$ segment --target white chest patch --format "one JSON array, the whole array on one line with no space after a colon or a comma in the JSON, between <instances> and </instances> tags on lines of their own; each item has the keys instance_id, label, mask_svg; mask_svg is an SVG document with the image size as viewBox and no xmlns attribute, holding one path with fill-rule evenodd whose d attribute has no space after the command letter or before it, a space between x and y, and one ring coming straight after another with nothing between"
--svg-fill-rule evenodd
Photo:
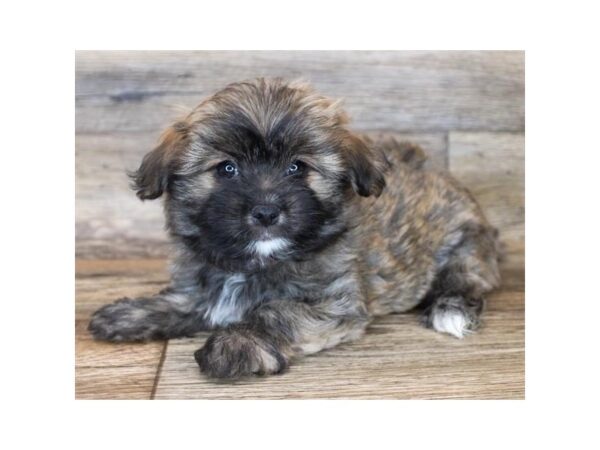
<instances>
[{"instance_id":1,"label":"white chest patch","mask_svg":"<svg viewBox=\"0 0 600 450\"><path fill-rule=\"evenodd\" d=\"M264 257L270 256L274 253L278 251L282 250L288 247L290 243L287 239L281 238L273 238L273 239L254 241L250 246L250 251Z\"/></svg>"},{"instance_id":2,"label":"white chest patch","mask_svg":"<svg viewBox=\"0 0 600 450\"><path fill-rule=\"evenodd\" d=\"M223 326L231 323L240 321L245 310L238 301L242 291L246 282L246 278L244 274L233 274L224 282L222 290L216 303L209 308L203 316L211 326Z\"/></svg>"}]
</instances>

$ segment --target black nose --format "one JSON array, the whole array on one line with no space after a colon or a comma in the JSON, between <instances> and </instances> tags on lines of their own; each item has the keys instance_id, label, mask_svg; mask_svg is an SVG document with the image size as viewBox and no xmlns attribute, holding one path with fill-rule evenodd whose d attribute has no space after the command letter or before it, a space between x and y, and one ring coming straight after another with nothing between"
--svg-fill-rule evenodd
<instances>
[{"instance_id":1,"label":"black nose","mask_svg":"<svg viewBox=\"0 0 600 450\"><path fill-rule=\"evenodd\" d=\"M267 227L276 223L277 222L281 211L280 208L274 205L258 205L253 208L251 212L252 217L263 226Z\"/></svg>"}]
</instances>

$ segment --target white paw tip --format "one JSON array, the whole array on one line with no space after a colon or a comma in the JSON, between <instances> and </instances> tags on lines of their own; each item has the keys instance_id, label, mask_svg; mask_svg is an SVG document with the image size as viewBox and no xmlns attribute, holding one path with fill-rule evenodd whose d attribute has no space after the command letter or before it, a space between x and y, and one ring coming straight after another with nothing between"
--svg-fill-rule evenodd
<instances>
[{"instance_id":1,"label":"white paw tip","mask_svg":"<svg viewBox=\"0 0 600 450\"><path fill-rule=\"evenodd\" d=\"M449 334L461 339L467 334L472 333L469 329L470 322L464 314L459 311L445 311L434 314L432 325L436 331Z\"/></svg>"}]
</instances>

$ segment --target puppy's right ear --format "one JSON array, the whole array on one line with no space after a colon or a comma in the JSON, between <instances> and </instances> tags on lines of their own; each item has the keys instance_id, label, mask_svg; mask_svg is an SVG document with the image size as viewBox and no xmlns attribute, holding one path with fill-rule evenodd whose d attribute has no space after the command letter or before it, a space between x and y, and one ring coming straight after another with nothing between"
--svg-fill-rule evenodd
<instances>
[{"instance_id":1,"label":"puppy's right ear","mask_svg":"<svg viewBox=\"0 0 600 450\"><path fill-rule=\"evenodd\" d=\"M345 156L349 169L349 179L355 192L362 196L367 197L372 195L376 197L380 195L386 184L385 179L385 172L390 168L390 163L385 155L380 149L372 148L360 137L349 132L345 140Z\"/></svg>"},{"instance_id":2,"label":"puppy's right ear","mask_svg":"<svg viewBox=\"0 0 600 450\"><path fill-rule=\"evenodd\" d=\"M161 136L159 145L144 157L138 170L129 174L132 180L132 188L136 191L136 195L143 200L159 198L167 188L171 174L172 174L177 155L185 146L187 142L188 132L188 128L187 124L180 122L168 128Z\"/></svg>"}]
</instances>

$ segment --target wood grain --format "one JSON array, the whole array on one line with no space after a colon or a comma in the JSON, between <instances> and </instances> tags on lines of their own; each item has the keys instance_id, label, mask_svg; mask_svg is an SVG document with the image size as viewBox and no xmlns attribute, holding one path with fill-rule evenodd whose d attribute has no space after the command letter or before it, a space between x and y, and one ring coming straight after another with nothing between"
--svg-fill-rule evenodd
<instances>
[{"instance_id":1,"label":"wood grain","mask_svg":"<svg viewBox=\"0 0 600 450\"><path fill-rule=\"evenodd\" d=\"M500 133L480 132L476 133L450 132L449 137L449 169L456 178L469 188L482 207L491 223L499 229L502 242L506 245L509 257L515 257L518 252L524 250L525 229L524 222L525 201L524 182L525 171L524 164L524 135L520 133Z\"/></svg>"},{"instance_id":2,"label":"wood grain","mask_svg":"<svg viewBox=\"0 0 600 450\"><path fill-rule=\"evenodd\" d=\"M76 382L75 391L77 399L149 399L152 393L159 363L164 349L164 342L155 342L140 344L115 344L93 341L87 330L87 324L92 313L98 308L119 298L126 296L134 297L157 292L168 283L164 260L135 260L131 261L76 261L76 349Z\"/></svg>"},{"instance_id":3,"label":"wood grain","mask_svg":"<svg viewBox=\"0 0 600 450\"><path fill-rule=\"evenodd\" d=\"M278 76L307 79L321 92L332 97L345 99L345 106L358 129L434 132L456 130L523 131L524 124L524 53L516 51L503 52L445 51L360 52L356 51L244 52L201 51L197 52L117 52L79 51L76 55L76 129L78 133L141 131L156 133L184 111L228 83L261 76Z\"/></svg>"}]
</instances>

